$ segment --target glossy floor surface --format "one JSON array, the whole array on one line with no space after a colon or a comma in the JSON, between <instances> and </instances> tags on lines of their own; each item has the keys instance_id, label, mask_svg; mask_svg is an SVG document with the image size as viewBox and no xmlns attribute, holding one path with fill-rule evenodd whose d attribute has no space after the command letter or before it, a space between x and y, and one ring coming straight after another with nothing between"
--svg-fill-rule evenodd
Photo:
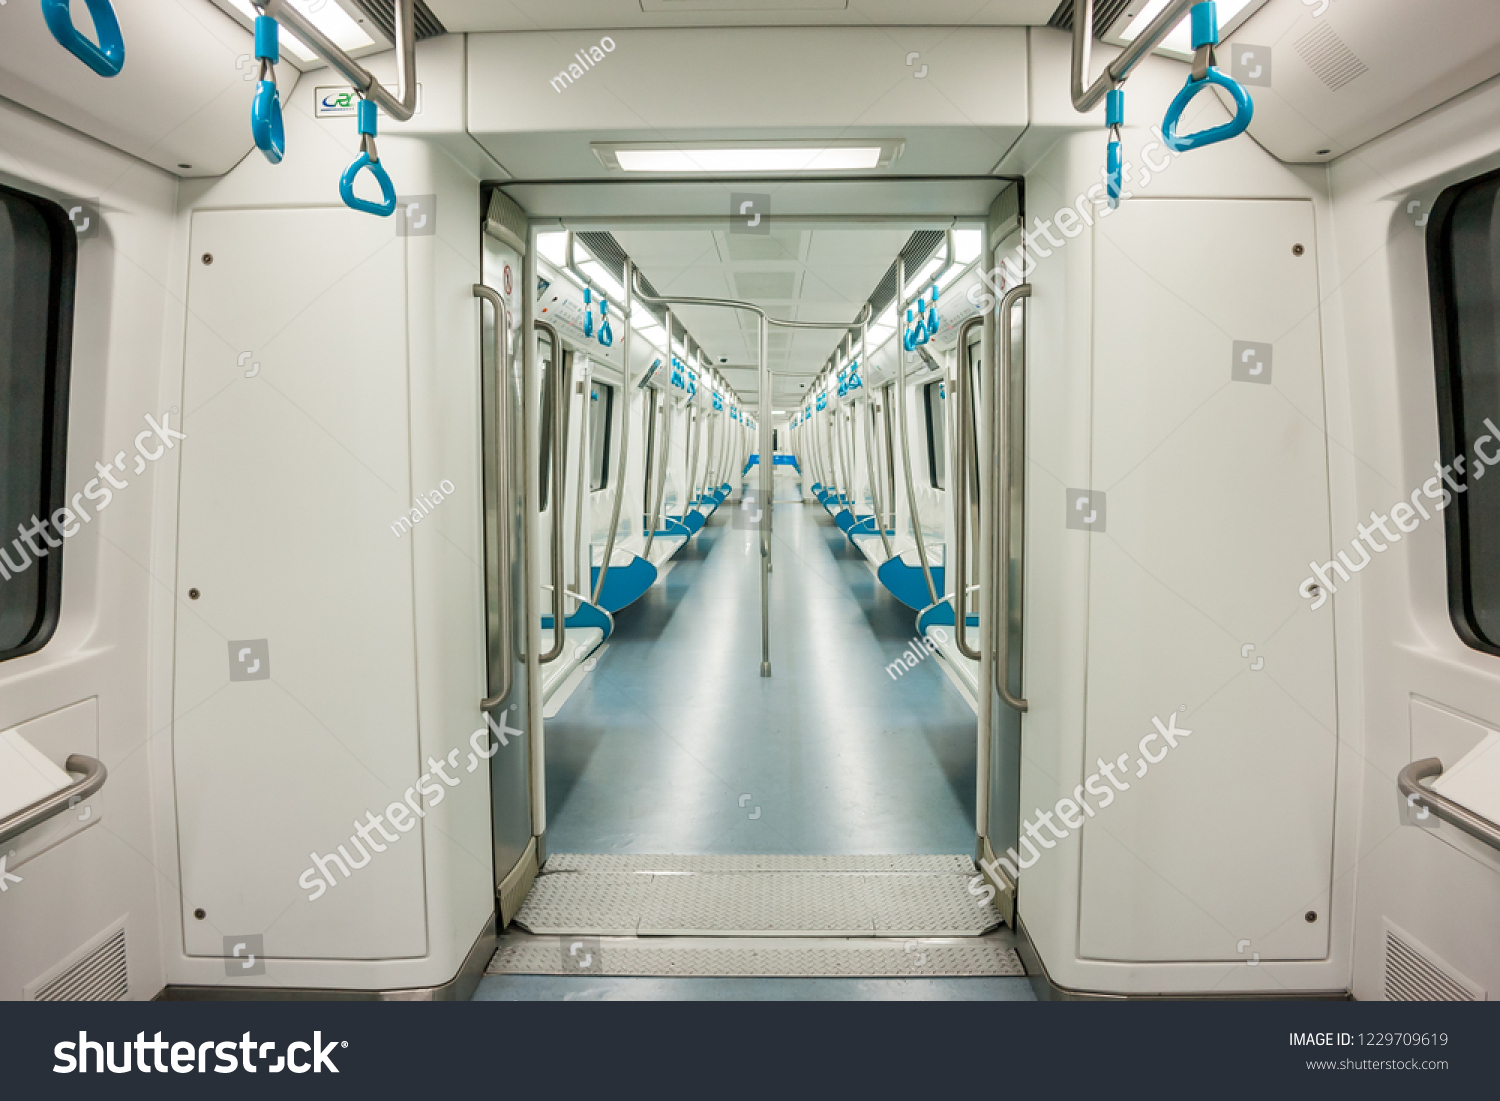
<instances>
[{"instance_id":1,"label":"glossy floor surface","mask_svg":"<svg viewBox=\"0 0 1500 1101\"><path fill-rule=\"evenodd\" d=\"M927 661L895 680L886 671L914 635L915 614L887 593L820 506L812 502L776 506L771 599L772 678L762 680L758 535L730 503L676 557L666 580L616 618L616 631L598 665L547 726L548 848L553 853L804 854L970 854L974 847L975 716L935 662ZM594 976L488 975L475 1000L1031 1000L1033 991L1025 978L638 978Z\"/></svg>"},{"instance_id":2,"label":"glossy floor surface","mask_svg":"<svg viewBox=\"0 0 1500 1101\"><path fill-rule=\"evenodd\" d=\"M915 633L915 614L890 596L820 506L811 502L776 506L771 595L771 679L760 678L761 628L757 533L745 523L746 514L728 503L678 556L664 582L618 616L608 651L547 728L548 851L604 853L969 854L974 853L975 715L933 660L895 679L887 671Z\"/></svg>"}]
</instances>

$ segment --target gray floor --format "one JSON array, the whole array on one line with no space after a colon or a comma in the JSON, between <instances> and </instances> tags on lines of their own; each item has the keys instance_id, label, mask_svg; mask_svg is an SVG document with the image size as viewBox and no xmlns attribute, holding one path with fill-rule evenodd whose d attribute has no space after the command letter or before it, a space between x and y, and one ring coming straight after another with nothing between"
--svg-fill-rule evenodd
<instances>
[{"instance_id":1,"label":"gray floor","mask_svg":"<svg viewBox=\"0 0 1500 1101\"><path fill-rule=\"evenodd\" d=\"M915 615L877 584L862 558L817 504L777 506L771 612L773 678L760 679L759 570L754 531L732 525L742 514L725 506L679 555L666 581L619 615L608 652L547 729L548 849L553 852L867 854L973 853L975 716L932 660L893 681L886 671L915 631Z\"/></svg>"},{"instance_id":2,"label":"gray floor","mask_svg":"<svg viewBox=\"0 0 1500 1101\"><path fill-rule=\"evenodd\" d=\"M888 594L822 508L812 503L776 506L771 605L772 679L760 678L760 599L756 531L739 526L743 514L726 505L678 556L666 580L617 617L615 633L601 662L547 727L548 850L555 853L810 854L973 854L976 719L933 660L893 680L886 671L915 632L915 614ZM680 1000L877 999L1030 1000L1028 980L1012 978L883 979L641 978L495 975L484 978L475 1000Z\"/></svg>"}]
</instances>

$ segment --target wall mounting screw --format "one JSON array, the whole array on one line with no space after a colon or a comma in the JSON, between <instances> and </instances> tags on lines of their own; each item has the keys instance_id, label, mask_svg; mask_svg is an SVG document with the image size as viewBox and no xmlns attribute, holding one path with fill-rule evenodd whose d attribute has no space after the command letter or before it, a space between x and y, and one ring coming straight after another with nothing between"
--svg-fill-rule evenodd
<instances>
[{"instance_id":1,"label":"wall mounting screw","mask_svg":"<svg viewBox=\"0 0 1500 1101\"><path fill-rule=\"evenodd\" d=\"M205 265L212 265L214 261L214 256L210 253L205 253L202 257L202 263Z\"/></svg>"},{"instance_id":2,"label":"wall mounting screw","mask_svg":"<svg viewBox=\"0 0 1500 1101\"><path fill-rule=\"evenodd\" d=\"M188 593L189 599L197 601L200 597L200 591L196 588L191 588Z\"/></svg>"},{"instance_id":3,"label":"wall mounting screw","mask_svg":"<svg viewBox=\"0 0 1500 1101\"><path fill-rule=\"evenodd\" d=\"M194 910L194 917L198 920L204 920L206 917L206 911L201 908Z\"/></svg>"},{"instance_id":4,"label":"wall mounting screw","mask_svg":"<svg viewBox=\"0 0 1500 1101\"><path fill-rule=\"evenodd\" d=\"M1311 923L1315 923L1318 916L1316 912L1310 910L1305 915L1306 922Z\"/></svg>"},{"instance_id":5,"label":"wall mounting screw","mask_svg":"<svg viewBox=\"0 0 1500 1101\"><path fill-rule=\"evenodd\" d=\"M1293 246L1292 251L1294 256L1301 257L1305 252L1305 247L1299 243Z\"/></svg>"}]
</instances>

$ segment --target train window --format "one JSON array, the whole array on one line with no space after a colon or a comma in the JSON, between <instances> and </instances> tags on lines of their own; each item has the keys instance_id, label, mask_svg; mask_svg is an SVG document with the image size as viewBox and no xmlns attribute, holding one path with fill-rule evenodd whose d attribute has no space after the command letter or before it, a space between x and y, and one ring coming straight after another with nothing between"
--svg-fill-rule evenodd
<instances>
[{"instance_id":1,"label":"train window","mask_svg":"<svg viewBox=\"0 0 1500 1101\"><path fill-rule=\"evenodd\" d=\"M1472 647L1500 656L1500 474L1482 481L1479 474L1500 455L1500 312L1500 176L1498 172L1460 184L1443 193L1433 211L1428 238L1442 460L1461 490L1446 515L1450 615L1461 637Z\"/></svg>"},{"instance_id":2,"label":"train window","mask_svg":"<svg viewBox=\"0 0 1500 1101\"><path fill-rule=\"evenodd\" d=\"M0 534L0 540L18 530L21 536L0 544L0 661L38 651L53 635L60 606L62 540L56 532L85 518L61 510L66 505L65 470L68 375L77 236L61 207L0 186Z\"/></svg>"},{"instance_id":3,"label":"train window","mask_svg":"<svg viewBox=\"0 0 1500 1101\"><path fill-rule=\"evenodd\" d=\"M609 470L615 388L608 384L596 381L592 385L590 400L590 484L593 492L608 488L610 469Z\"/></svg>"},{"instance_id":4,"label":"train window","mask_svg":"<svg viewBox=\"0 0 1500 1101\"><path fill-rule=\"evenodd\" d=\"M933 489L946 489L946 447L943 397L944 393L943 383L939 381L926 384L923 388L930 480Z\"/></svg>"}]
</instances>

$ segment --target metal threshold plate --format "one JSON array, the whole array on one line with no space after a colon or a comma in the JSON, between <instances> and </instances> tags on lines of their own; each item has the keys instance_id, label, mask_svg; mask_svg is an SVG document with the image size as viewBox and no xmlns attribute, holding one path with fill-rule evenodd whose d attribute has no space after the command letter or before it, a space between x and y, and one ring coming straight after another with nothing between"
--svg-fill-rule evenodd
<instances>
[{"instance_id":1,"label":"metal threshold plate","mask_svg":"<svg viewBox=\"0 0 1500 1101\"><path fill-rule=\"evenodd\" d=\"M604 936L841 937L977 937L1002 923L999 911L968 892L977 871L968 857L688 856L602 856L559 854L551 856L514 922L534 934Z\"/></svg>"},{"instance_id":2,"label":"metal threshold plate","mask_svg":"<svg viewBox=\"0 0 1500 1101\"><path fill-rule=\"evenodd\" d=\"M635 977L920 978L1024 976L1022 964L1006 938L895 939L781 938L675 938L670 940L631 938L540 938L522 935L504 937L486 972L493 975L581 975Z\"/></svg>"}]
</instances>

